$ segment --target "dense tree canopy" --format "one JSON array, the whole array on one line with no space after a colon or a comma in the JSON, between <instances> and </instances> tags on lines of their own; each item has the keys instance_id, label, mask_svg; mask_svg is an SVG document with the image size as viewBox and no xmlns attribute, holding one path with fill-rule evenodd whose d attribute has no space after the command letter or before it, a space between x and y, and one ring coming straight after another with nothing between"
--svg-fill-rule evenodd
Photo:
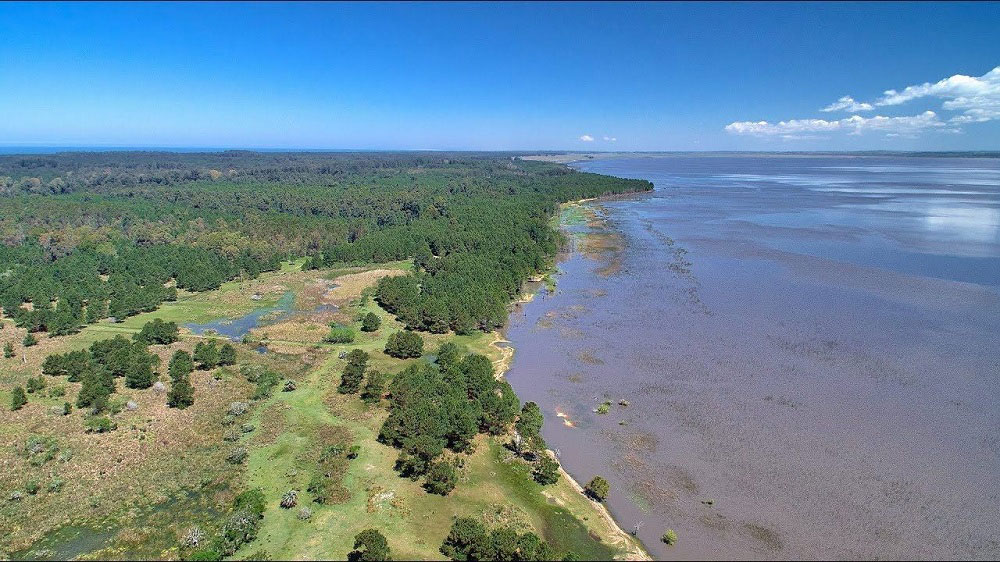
<instances>
[{"instance_id":1,"label":"dense tree canopy","mask_svg":"<svg viewBox=\"0 0 1000 562\"><path fill-rule=\"evenodd\" d=\"M555 560L561 558L550 546L534 533L528 532L520 534L508 527L500 527L489 531L480 521L470 517L460 517L455 519L448 535L440 548L440 552L452 560L465 561L507 560Z\"/></svg>"},{"instance_id":2,"label":"dense tree canopy","mask_svg":"<svg viewBox=\"0 0 1000 562\"><path fill-rule=\"evenodd\" d=\"M556 249L559 234L547 223L561 201L651 189L650 183L577 172L555 164L519 160L513 154L437 153L373 154L317 153L262 153L231 151L217 153L114 152L0 156L0 262L7 268L0 280L0 308L20 326L61 336L108 317L119 319L156 308L162 302L176 298L178 290L207 291L234 277L252 277L277 267L282 258L308 255L307 268L414 258L416 271L412 276L388 278L380 283L375 298L412 330L469 332L496 328L504 322L505 308L526 278L541 269Z\"/></svg>"}]
</instances>

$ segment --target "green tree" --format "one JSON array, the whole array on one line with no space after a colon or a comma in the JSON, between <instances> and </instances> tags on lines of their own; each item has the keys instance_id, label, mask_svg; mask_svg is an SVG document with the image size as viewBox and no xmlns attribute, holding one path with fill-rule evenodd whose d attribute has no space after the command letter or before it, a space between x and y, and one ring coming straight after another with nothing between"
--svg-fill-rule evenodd
<instances>
[{"instance_id":1,"label":"green tree","mask_svg":"<svg viewBox=\"0 0 1000 562\"><path fill-rule=\"evenodd\" d=\"M360 389L369 355L365 352L359 349L354 349L347 356L348 363L342 374L341 381L338 387L338 392L345 394L355 394Z\"/></svg>"},{"instance_id":2,"label":"green tree","mask_svg":"<svg viewBox=\"0 0 1000 562\"><path fill-rule=\"evenodd\" d=\"M175 381L190 374L194 369L194 362L191 355L186 351L182 350L178 350L172 356L168 365L168 373L172 381Z\"/></svg>"},{"instance_id":3,"label":"green tree","mask_svg":"<svg viewBox=\"0 0 1000 562\"><path fill-rule=\"evenodd\" d=\"M495 391L497 383L492 362L486 356L479 354L471 354L464 357L458 364L463 376L462 383L470 399L477 400L484 395Z\"/></svg>"},{"instance_id":4,"label":"green tree","mask_svg":"<svg viewBox=\"0 0 1000 562\"><path fill-rule=\"evenodd\" d=\"M25 391L21 386L16 386L11 393L11 410L14 411L21 409L28 401Z\"/></svg>"},{"instance_id":5,"label":"green tree","mask_svg":"<svg viewBox=\"0 0 1000 562\"><path fill-rule=\"evenodd\" d=\"M454 520L450 530L440 549L441 553L452 560L463 561L479 560L476 554L486 551L488 537L485 527L476 519L469 517L459 517Z\"/></svg>"},{"instance_id":6,"label":"green tree","mask_svg":"<svg viewBox=\"0 0 1000 562\"><path fill-rule=\"evenodd\" d=\"M169 407L184 409L194 403L194 389L189 380L189 375L185 374L177 378L172 379L171 388L167 395L167 402Z\"/></svg>"},{"instance_id":7,"label":"green tree","mask_svg":"<svg viewBox=\"0 0 1000 562\"><path fill-rule=\"evenodd\" d=\"M367 372L366 380L360 396L363 401L367 404L376 404L381 401L385 389L386 377L381 371L372 369Z\"/></svg>"},{"instance_id":8,"label":"green tree","mask_svg":"<svg viewBox=\"0 0 1000 562\"><path fill-rule=\"evenodd\" d=\"M445 342L438 348L436 361L442 371L446 371L459 362L461 353L459 346L453 342Z\"/></svg>"},{"instance_id":9,"label":"green tree","mask_svg":"<svg viewBox=\"0 0 1000 562\"><path fill-rule=\"evenodd\" d=\"M218 364L224 366L234 365L236 362L236 349L231 343L227 342L221 346L219 351Z\"/></svg>"},{"instance_id":10,"label":"green tree","mask_svg":"<svg viewBox=\"0 0 1000 562\"><path fill-rule=\"evenodd\" d=\"M5 358L12 358L14 355L14 350L13 346L10 342L4 343L3 352Z\"/></svg>"},{"instance_id":11,"label":"green tree","mask_svg":"<svg viewBox=\"0 0 1000 562\"><path fill-rule=\"evenodd\" d=\"M547 453L543 452L539 455L539 459L536 463L532 472L533 477L539 484L546 485L556 484L560 476L559 469L559 463Z\"/></svg>"},{"instance_id":12,"label":"green tree","mask_svg":"<svg viewBox=\"0 0 1000 562\"><path fill-rule=\"evenodd\" d=\"M404 359L409 358L416 358L421 356L423 351L423 340L419 334L409 331L397 332L389 336L385 349L385 353L393 357Z\"/></svg>"},{"instance_id":13,"label":"green tree","mask_svg":"<svg viewBox=\"0 0 1000 562\"><path fill-rule=\"evenodd\" d=\"M36 345L38 342L37 338L31 333L27 333L21 342L24 347L30 347Z\"/></svg>"},{"instance_id":14,"label":"green tree","mask_svg":"<svg viewBox=\"0 0 1000 562\"><path fill-rule=\"evenodd\" d=\"M445 496L453 490L457 484L458 478L456 470L450 463L444 462L437 462L432 465L426 473L424 487L428 492Z\"/></svg>"},{"instance_id":15,"label":"green tree","mask_svg":"<svg viewBox=\"0 0 1000 562\"><path fill-rule=\"evenodd\" d=\"M539 438L539 434L543 424L543 416L538 405L534 402L526 402L522 408L518 420L515 425L518 432L526 441L533 442Z\"/></svg>"},{"instance_id":16,"label":"green tree","mask_svg":"<svg viewBox=\"0 0 1000 562\"><path fill-rule=\"evenodd\" d=\"M447 332L449 329L450 316L448 308L444 300L438 299L428 299L423 305L421 309L421 319L423 328L432 333L442 334Z\"/></svg>"},{"instance_id":17,"label":"green tree","mask_svg":"<svg viewBox=\"0 0 1000 562\"><path fill-rule=\"evenodd\" d=\"M219 351L215 340L201 341L196 344L193 357L199 368L205 370L211 369L217 366L219 362Z\"/></svg>"},{"instance_id":18,"label":"green tree","mask_svg":"<svg viewBox=\"0 0 1000 562\"><path fill-rule=\"evenodd\" d=\"M507 431L511 422L513 422L518 412L519 400L508 382L504 381L499 383L497 389L480 395L478 399L482 407L482 416L481 425L484 430L494 435L500 435Z\"/></svg>"},{"instance_id":19,"label":"green tree","mask_svg":"<svg viewBox=\"0 0 1000 562\"><path fill-rule=\"evenodd\" d=\"M349 561L387 561L391 560L391 552L387 541L384 535L376 529L366 529L357 534L353 546L354 550L349 553L347 557Z\"/></svg>"},{"instance_id":20,"label":"green tree","mask_svg":"<svg viewBox=\"0 0 1000 562\"><path fill-rule=\"evenodd\" d=\"M165 345L173 343L179 340L179 328L175 322L165 322L161 319L157 318L143 326L139 333L134 336L134 340L147 344L161 344Z\"/></svg>"},{"instance_id":21,"label":"green tree","mask_svg":"<svg viewBox=\"0 0 1000 562\"><path fill-rule=\"evenodd\" d=\"M381 318L373 312L369 312L363 317L362 322L362 331L367 332L374 332L378 330L381 324Z\"/></svg>"},{"instance_id":22,"label":"green tree","mask_svg":"<svg viewBox=\"0 0 1000 562\"><path fill-rule=\"evenodd\" d=\"M125 378L125 386L129 388L138 389L145 389L151 387L156 381L157 377L152 368L151 361L144 356L140 355L126 373Z\"/></svg>"},{"instance_id":23,"label":"green tree","mask_svg":"<svg viewBox=\"0 0 1000 562\"><path fill-rule=\"evenodd\" d=\"M115 384L113 376L106 369L92 369L83 376L81 389L78 394L76 404L78 408L90 407L96 412L101 412L106 408L108 399L115 389Z\"/></svg>"},{"instance_id":24,"label":"green tree","mask_svg":"<svg viewBox=\"0 0 1000 562\"><path fill-rule=\"evenodd\" d=\"M584 489L587 495L596 500L602 502L606 499L610 490L610 486L606 479L600 476L595 476L587 484Z\"/></svg>"}]
</instances>

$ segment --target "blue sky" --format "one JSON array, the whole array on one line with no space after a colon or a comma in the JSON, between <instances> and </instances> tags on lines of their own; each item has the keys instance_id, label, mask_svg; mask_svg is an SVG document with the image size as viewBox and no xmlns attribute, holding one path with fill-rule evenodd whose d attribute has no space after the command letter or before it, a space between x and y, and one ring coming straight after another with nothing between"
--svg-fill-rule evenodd
<instances>
[{"instance_id":1,"label":"blue sky","mask_svg":"<svg viewBox=\"0 0 1000 562\"><path fill-rule=\"evenodd\" d=\"M374 149L774 150L877 149L1000 149L1000 69L1000 17L1000 4L525 4L113 4L0 3L0 145L231 147ZM847 95L843 109L822 111Z\"/></svg>"}]
</instances>

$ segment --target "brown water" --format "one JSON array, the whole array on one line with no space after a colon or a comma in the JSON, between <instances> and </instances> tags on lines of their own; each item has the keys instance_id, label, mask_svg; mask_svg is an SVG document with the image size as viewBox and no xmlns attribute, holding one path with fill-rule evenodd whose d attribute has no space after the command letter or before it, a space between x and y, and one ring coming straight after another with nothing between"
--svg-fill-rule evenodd
<instances>
[{"instance_id":1,"label":"brown water","mask_svg":"<svg viewBox=\"0 0 1000 562\"><path fill-rule=\"evenodd\" d=\"M885 158L674 158L591 161L580 165L584 170L654 181L655 193L590 206L604 219L590 227L574 226L574 250L560 264L557 293L542 295L513 314L507 335L517 352L508 377L522 399L538 401L547 416L543 434L571 474L582 482L599 473L612 481L609 508L625 529L634 529L656 558L1000 558L1000 162L993 160ZM666 527L676 529L680 543L668 548L658 541ZM592 412L606 398L614 403L606 416Z\"/></svg>"}]
</instances>

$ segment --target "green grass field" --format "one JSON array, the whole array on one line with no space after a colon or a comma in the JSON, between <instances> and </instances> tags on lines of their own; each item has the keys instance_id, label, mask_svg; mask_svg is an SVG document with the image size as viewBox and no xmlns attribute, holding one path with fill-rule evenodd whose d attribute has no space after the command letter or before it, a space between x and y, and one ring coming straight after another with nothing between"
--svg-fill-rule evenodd
<instances>
[{"instance_id":1,"label":"green grass field","mask_svg":"<svg viewBox=\"0 0 1000 562\"><path fill-rule=\"evenodd\" d=\"M532 481L527 464L509 454L500 438L478 437L474 453L465 456L458 487L447 497L429 494L418 483L399 476L393 468L398 451L375 440L386 411L335 391L345 363L338 352L360 347L371 355L369 366L390 374L403 370L405 362L383 354L387 337L402 327L370 298L370 285L359 268L300 272L301 260L252 281L233 281L212 292L180 295L177 301L120 323L89 326L77 335L42 341L14 370L3 365L3 400L11 388L36 372L45 354L83 348L100 339L135 332L154 317L183 324L239 316L275 302L288 290L303 298L323 280L346 279L351 282L338 289L339 314L350 320L370 311L382 317L381 329L371 334L359 331L355 343L340 345L290 339L269 341L283 352L259 355L249 346L239 346L239 361L266 364L297 383L293 392L277 390L237 421L255 426L236 443L224 442L221 420L230 401L245 400L253 388L233 369L195 373L196 404L185 411L169 409L153 391L120 389L115 398L137 400L140 409L114 415L120 429L100 436L82 433L82 413L57 417L48 411L75 397L79 384L48 378L49 384L66 386L66 398L32 395L27 408L0 418L0 446L14 452L28 434L50 435L74 453L71 460L39 469L10 453L0 483L6 496L37 474L73 481L62 492L42 493L0 506L0 547L0 555L111 558L179 557L178 538L193 524L210 531L218 525L235 493L248 488L262 488L268 501L259 536L232 557L239 560L263 550L274 559L343 559L351 549L355 533L372 526L387 535L395 559L441 559L438 549L455 516L470 515L536 532L560 551L573 551L585 559L607 559L636 551L638 544L623 536L565 479L545 488ZM471 336L425 335L425 355L445 341L455 341L470 352L486 354L502 370L510 359L510 352L493 345L499 335L478 333ZM320 465L322 450L330 444L361 447L356 458ZM329 474L330 501L319 505L307 489L316 473ZM191 348L199 336L185 334L181 342L159 349L162 373L171 352ZM241 445L250 451L245 466L232 466L223 460L230 448ZM288 510L279 506L280 497L289 490L298 491L298 505ZM409 262L379 265L379 271L409 270ZM313 512L307 520L299 517L303 506Z\"/></svg>"}]
</instances>

